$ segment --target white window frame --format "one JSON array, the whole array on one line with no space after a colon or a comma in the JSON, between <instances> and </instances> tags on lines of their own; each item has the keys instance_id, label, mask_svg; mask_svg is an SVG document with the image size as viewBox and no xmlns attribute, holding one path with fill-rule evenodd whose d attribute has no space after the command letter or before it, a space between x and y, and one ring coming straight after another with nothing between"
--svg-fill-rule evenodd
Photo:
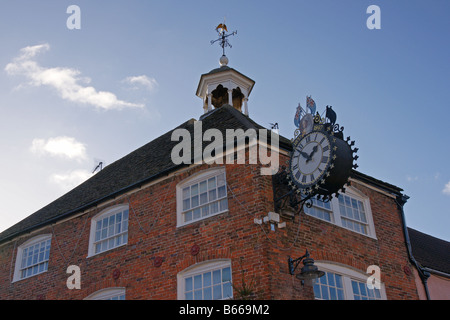
<instances>
[{"instance_id":1,"label":"white window frame","mask_svg":"<svg viewBox=\"0 0 450 320\"><path fill-rule=\"evenodd\" d=\"M325 219L309 214L304 210L307 215L317 218L326 222L331 223L356 233L369 237L376 239L376 235L370 203L370 199L358 190L354 188L350 187L346 187L346 191L341 195L345 195L362 202L364 209L366 217L367 234L365 234L343 226L341 215L339 207L339 199L334 196L330 202L331 207L331 211L327 209L327 212L331 213L331 222ZM317 209L323 209L319 207Z\"/></svg>"},{"instance_id":2,"label":"white window frame","mask_svg":"<svg viewBox=\"0 0 450 320\"><path fill-rule=\"evenodd\" d=\"M89 239L88 258L114 249L126 245L128 242L128 233L129 227L128 229L129 215L129 207L126 203L126 205L119 205L108 208L104 210L92 218L91 221L90 235ZM99 252L95 252L97 224L105 218L109 217L118 213L125 211L128 210L128 216L127 227L126 231L121 230L119 233L115 233L111 238L115 238L118 236L126 236L126 241L124 241L120 244ZM122 218L122 224L123 222L123 216ZM106 239L102 239L103 242Z\"/></svg>"},{"instance_id":3,"label":"white window frame","mask_svg":"<svg viewBox=\"0 0 450 320\"><path fill-rule=\"evenodd\" d=\"M365 274L360 271L345 265L329 263L327 262L315 261L315 265L322 271L338 274L342 276L344 296L345 300L355 300L353 291L352 286L352 280L367 283L367 280L370 274ZM385 288L385 284L381 281L379 290L381 297L379 300L387 300ZM314 298L317 300L322 300L320 299ZM315 281L319 281L317 278Z\"/></svg>"},{"instance_id":4,"label":"white window frame","mask_svg":"<svg viewBox=\"0 0 450 320\"><path fill-rule=\"evenodd\" d=\"M30 278L37 275L44 273L48 271L48 266L51 248L51 242L52 234L43 234L34 237L28 240L18 247L17 252L15 267L13 278L12 282L18 281ZM38 265L47 262L47 266L44 271L39 271L36 273L29 276L21 277L22 269L22 261L25 249L29 249L30 247L35 245L41 242L47 241L50 240L50 247L48 257L47 259L38 262L33 265ZM28 266L24 269L30 268L32 266Z\"/></svg>"},{"instance_id":5,"label":"white window frame","mask_svg":"<svg viewBox=\"0 0 450 320\"><path fill-rule=\"evenodd\" d=\"M216 167L214 168L206 169L180 182L176 187L177 211L177 227L185 226L195 222L215 216L223 213L228 212L228 199L227 180L226 176L225 167ZM226 209L220 211L220 205L217 212L213 213L204 216L203 217L201 213L199 218L194 218L189 221L185 221L184 212L189 211L193 208L183 211L183 189L209 179L219 175L223 173L225 180L225 197L215 199L214 201L209 201L202 205L200 205L196 208L201 208L206 205L216 202L220 202L219 199L226 200L227 202Z\"/></svg>"},{"instance_id":6,"label":"white window frame","mask_svg":"<svg viewBox=\"0 0 450 320\"><path fill-rule=\"evenodd\" d=\"M99 290L93 293L84 299L85 300L126 300L126 289L123 287L110 287L112 288L107 288ZM124 299L114 299L117 298L122 297L122 295Z\"/></svg>"},{"instance_id":7,"label":"white window frame","mask_svg":"<svg viewBox=\"0 0 450 320\"><path fill-rule=\"evenodd\" d=\"M199 263L189 267L182 271L177 274L177 300L185 300L185 279L191 277L202 274L208 272L226 268L230 268L230 285L232 282L232 274L231 259L218 259L214 260L211 260ZM231 297L222 298L222 300L231 299L233 298L233 286L231 285ZM203 284L202 287L203 290Z\"/></svg>"}]
</instances>

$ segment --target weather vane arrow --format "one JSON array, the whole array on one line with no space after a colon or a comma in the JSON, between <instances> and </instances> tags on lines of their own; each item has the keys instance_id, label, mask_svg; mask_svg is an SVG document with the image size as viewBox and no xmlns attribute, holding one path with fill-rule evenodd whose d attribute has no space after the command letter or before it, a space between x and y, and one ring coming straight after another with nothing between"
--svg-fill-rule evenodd
<instances>
[{"instance_id":1,"label":"weather vane arrow","mask_svg":"<svg viewBox=\"0 0 450 320\"><path fill-rule=\"evenodd\" d=\"M224 21L224 23L220 23L215 29L219 35L219 38L215 40L210 41L211 45L219 41L220 41L220 46L222 47L223 51L223 55L225 55L225 47L229 46L228 47L232 48L231 44L229 43L227 38L230 36L238 34L237 33L237 31L233 31L233 32L228 34L225 32L228 32L227 28Z\"/></svg>"}]
</instances>

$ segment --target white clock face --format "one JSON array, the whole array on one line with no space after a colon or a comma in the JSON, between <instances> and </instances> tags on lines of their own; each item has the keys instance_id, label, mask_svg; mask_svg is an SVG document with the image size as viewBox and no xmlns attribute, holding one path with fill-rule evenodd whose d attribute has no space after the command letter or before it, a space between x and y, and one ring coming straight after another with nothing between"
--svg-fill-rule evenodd
<instances>
[{"instance_id":1,"label":"white clock face","mask_svg":"<svg viewBox=\"0 0 450 320\"><path fill-rule=\"evenodd\" d=\"M298 143L294 145L294 149L291 158L290 168L293 179L302 187L309 187L317 183L321 179L322 179L330 162L332 147L330 142L327 136L321 132L312 132L302 138Z\"/></svg>"}]
</instances>

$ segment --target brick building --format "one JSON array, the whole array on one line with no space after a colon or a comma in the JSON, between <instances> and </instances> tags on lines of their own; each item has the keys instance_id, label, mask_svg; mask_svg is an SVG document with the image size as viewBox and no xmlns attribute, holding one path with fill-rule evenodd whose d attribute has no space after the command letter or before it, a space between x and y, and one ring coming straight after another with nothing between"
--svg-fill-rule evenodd
<instances>
[{"instance_id":1,"label":"brick building","mask_svg":"<svg viewBox=\"0 0 450 320\"><path fill-rule=\"evenodd\" d=\"M403 195L400 188L353 170L346 192L327 204L314 199L314 205L297 214L285 207L275 212L273 176L260 174L267 163L251 163L250 148L243 148L245 163L239 163L239 144L214 155L223 163L173 163L171 155L181 140L172 139L174 132L186 133L193 147L197 142L195 128L201 123L202 133L214 128L225 137L227 130L256 130L259 140L270 131L254 122L248 115L247 100L255 82L222 61L221 67L201 76L197 94L203 101L204 114L197 120L191 119L111 164L74 189L0 234L0 299L220 299L226 298L289 299L419 299L414 274L404 271L413 268L405 243L405 227L399 202ZM289 273L287 259L301 257L307 250L325 275L313 283L299 280ZM380 267L381 289L367 289L368 266ZM292 147L289 139L279 136L279 167L287 162ZM195 158L195 151L190 154L184 149L183 157ZM203 136L203 146L209 145Z\"/></svg>"}]
</instances>

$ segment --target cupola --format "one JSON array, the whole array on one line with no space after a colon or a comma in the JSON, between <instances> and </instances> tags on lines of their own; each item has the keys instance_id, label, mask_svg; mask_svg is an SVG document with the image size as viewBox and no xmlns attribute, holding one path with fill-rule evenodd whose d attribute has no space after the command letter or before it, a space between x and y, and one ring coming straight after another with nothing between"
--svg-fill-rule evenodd
<instances>
[{"instance_id":1,"label":"cupola","mask_svg":"<svg viewBox=\"0 0 450 320\"><path fill-rule=\"evenodd\" d=\"M224 50L225 46L230 46L226 38L237 33L228 34L225 33L227 27L223 24L221 24L215 29L219 34L220 38L210 43L213 43L220 40L223 50L223 54L219 61L220 66L201 76L197 90L196 95L202 99L204 112L207 113L215 108L219 108L226 104L233 106L234 108L248 116L248 98L256 81L254 81L236 70L228 66L229 61Z\"/></svg>"}]
</instances>

